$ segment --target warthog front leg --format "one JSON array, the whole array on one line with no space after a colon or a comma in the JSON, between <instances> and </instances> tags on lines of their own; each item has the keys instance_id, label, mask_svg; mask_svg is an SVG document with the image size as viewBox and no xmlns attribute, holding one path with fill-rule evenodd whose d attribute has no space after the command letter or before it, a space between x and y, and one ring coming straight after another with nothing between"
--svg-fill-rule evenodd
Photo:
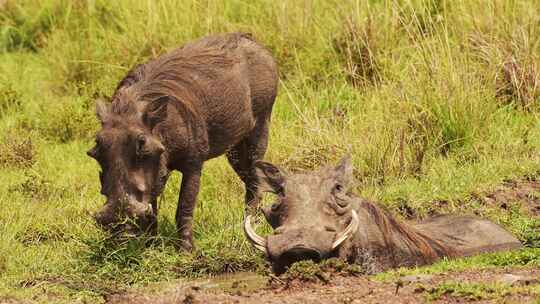
<instances>
[{"instance_id":1,"label":"warthog front leg","mask_svg":"<svg viewBox=\"0 0 540 304\"><path fill-rule=\"evenodd\" d=\"M194 208L195 208L200 186L200 181L202 166L198 167L198 168L183 172L181 188L178 205L176 213L176 222L178 235L180 240L179 244L180 248L189 251L193 249L192 225Z\"/></svg>"}]
</instances>

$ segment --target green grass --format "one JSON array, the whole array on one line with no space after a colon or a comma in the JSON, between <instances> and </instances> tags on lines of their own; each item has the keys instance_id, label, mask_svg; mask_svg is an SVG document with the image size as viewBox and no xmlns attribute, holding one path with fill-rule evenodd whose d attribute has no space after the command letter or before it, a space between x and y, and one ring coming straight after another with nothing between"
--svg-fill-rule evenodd
<instances>
[{"instance_id":1,"label":"green grass","mask_svg":"<svg viewBox=\"0 0 540 304\"><path fill-rule=\"evenodd\" d=\"M441 297L464 299L464 300L473 301L495 299L512 295L529 295L533 297L536 297L540 296L540 285L533 286L513 287L500 283L492 283L488 284L482 283L473 283L449 281L440 284L433 288L427 290L427 300L435 300L443 298Z\"/></svg>"},{"instance_id":2,"label":"green grass","mask_svg":"<svg viewBox=\"0 0 540 304\"><path fill-rule=\"evenodd\" d=\"M159 235L154 239L115 244L95 226L90 216L104 201L99 194L98 165L85 154L99 125L93 112L95 98L111 95L115 86L129 68L195 38L214 32L249 31L270 48L280 64L281 84L273 118L267 159L291 169L313 168L351 152L356 170L357 193L382 202L397 213L405 204L421 217L438 208L432 202L447 201L445 212L478 213L506 226L530 247L539 247L538 221L529 217L517 201L508 212L475 202L469 195L491 190L506 179L537 175L540 169L540 127L538 117L540 94L540 28L537 13L540 9L539 1L457 1L437 0L363 1L245 1L203 1L9 0L0 3L0 207L0 301L5 298L30 299L37 302L87 300L94 303L107 293L155 282L240 270L255 270L264 267L262 259L245 241L241 230L243 186L223 158L210 161L205 168L194 227L197 250L194 254L178 253L174 247L174 219L180 176L174 173L161 199ZM483 263L475 258L468 260L464 268ZM504 69L508 62L513 62L515 69Z\"/></svg>"},{"instance_id":3,"label":"green grass","mask_svg":"<svg viewBox=\"0 0 540 304\"><path fill-rule=\"evenodd\" d=\"M540 248L527 248L508 252L501 252L485 254L467 258L453 259L444 259L432 265L414 268L401 268L375 275L376 279L384 281L391 281L405 275L426 274L435 274L453 271L474 270L478 270L499 267L540 267Z\"/></svg>"},{"instance_id":4,"label":"green grass","mask_svg":"<svg viewBox=\"0 0 540 304\"><path fill-rule=\"evenodd\" d=\"M373 279L385 282L399 282L401 277L409 275L440 274L463 271L476 271L493 269L497 268L508 269L538 269L540 266L540 248L531 247L513 251L484 254L467 258L453 259L445 259L432 265L414 268L400 268L375 275ZM515 295L529 295L533 297L540 297L540 285L536 283L522 286L518 284L514 286L495 281L491 282L464 281L447 280L428 287L418 283L416 288L425 294L427 300L437 300L443 297L454 298L471 301L495 299Z\"/></svg>"}]
</instances>

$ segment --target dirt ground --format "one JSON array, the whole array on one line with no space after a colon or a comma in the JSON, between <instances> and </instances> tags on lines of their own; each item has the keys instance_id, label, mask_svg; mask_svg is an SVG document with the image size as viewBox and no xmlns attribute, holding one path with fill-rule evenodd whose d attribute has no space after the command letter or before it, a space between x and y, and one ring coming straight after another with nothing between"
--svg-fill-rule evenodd
<instances>
[{"instance_id":1,"label":"dirt ground","mask_svg":"<svg viewBox=\"0 0 540 304\"><path fill-rule=\"evenodd\" d=\"M499 207L505 209L508 207L506 202L518 201L522 203L524 207L528 209L529 213L533 216L540 217L540 180L523 179L525 180L516 180L506 181L501 185L496 188L493 192L477 196L477 198L487 204L495 204Z\"/></svg>"},{"instance_id":2,"label":"dirt ground","mask_svg":"<svg viewBox=\"0 0 540 304\"><path fill-rule=\"evenodd\" d=\"M381 282L366 276L357 277L336 275L327 283L292 282L288 284L265 284L257 289L246 291L246 286L250 284L250 280L259 280L255 276L229 280L231 285L227 286L217 284L213 285L205 282L178 286L163 293L153 295L135 294L125 294L113 295L107 298L107 303L113 304L136 303L238 303L395 303L465 303L469 302L482 303L537 303L540 299L524 291L500 295L493 292L493 295L479 296L474 293L445 291L441 293L439 286L447 282L478 283L498 283L504 286L532 286L540 284L540 269L494 269L482 271L471 271L415 277L407 277L391 282ZM512 278L521 278L515 282L510 282ZM442 294L437 298L436 293ZM512 273L513 277L507 275Z\"/></svg>"}]
</instances>

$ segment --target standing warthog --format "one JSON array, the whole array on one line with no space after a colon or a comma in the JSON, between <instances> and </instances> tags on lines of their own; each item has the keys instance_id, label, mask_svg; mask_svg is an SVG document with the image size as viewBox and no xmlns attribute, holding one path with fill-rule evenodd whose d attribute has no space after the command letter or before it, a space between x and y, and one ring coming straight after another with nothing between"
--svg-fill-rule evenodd
<instances>
[{"instance_id":1,"label":"standing warthog","mask_svg":"<svg viewBox=\"0 0 540 304\"><path fill-rule=\"evenodd\" d=\"M257 206L260 199L254 167L255 162L263 157L266 150L271 112L277 92L278 80L277 66L269 51L254 41L249 34L233 33L207 37L197 40L158 58L137 66L120 82L109 104L97 102L96 111L102 127L96 137L96 144L87 154L99 162L102 170L100 174L101 192L107 199L105 206L94 216L100 225L115 232L139 233L145 231L155 232L157 224L157 197L162 192L170 172L174 170L182 171L182 180L176 217L177 228L181 242L181 248L192 249L192 217L198 194L202 167L205 161L223 154L227 155L229 162L246 186L246 205Z\"/></svg>"},{"instance_id":2,"label":"standing warthog","mask_svg":"<svg viewBox=\"0 0 540 304\"><path fill-rule=\"evenodd\" d=\"M335 167L324 168L316 172L287 175L272 164L259 161L256 165L262 189L277 194L279 200L270 206L262 209L265 217L274 229L274 234L265 238L256 234L251 226L249 215L244 222L244 230L249 241L258 249L264 252L271 263L276 273L282 273L294 262L310 259L316 261L332 257L338 257L352 263L360 263L369 265L372 271L379 271L394 267L429 264L443 257L467 256L478 253L511 249L521 247L520 242L501 227L487 220L469 216L437 216L416 225L409 225L401 222L376 205L350 194L349 189L353 178L351 160L347 156Z\"/></svg>"}]
</instances>

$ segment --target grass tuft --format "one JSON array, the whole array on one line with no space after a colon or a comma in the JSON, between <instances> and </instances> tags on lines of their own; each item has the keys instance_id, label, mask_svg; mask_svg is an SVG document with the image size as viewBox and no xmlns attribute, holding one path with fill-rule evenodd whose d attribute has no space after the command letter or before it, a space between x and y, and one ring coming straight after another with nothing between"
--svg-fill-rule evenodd
<instances>
[{"instance_id":1,"label":"grass tuft","mask_svg":"<svg viewBox=\"0 0 540 304\"><path fill-rule=\"evenodd\" d=\"M498 86L497 96L506 102L514 101L522 108L528 110L537 109L538 107L535 102L540 98L540 73L538 68L534 62L523 62L519 63L513 58L512 58L505 61L502 66L502 70L498 79L497 88Z\"/></svg>"},{"instance_id":2,"label":"grass tuft","mask_svg":"<svg viewBox=\"0 0 540 304\"><path fill-rule=\"evenodd\" d=\"M373 21L369 20L363 25L359 25L353 18L349 17L345 19L342 32L340 36L334 40L334 47L343 62L344 70L348 80L354 87L363 87L367 85L378 84L381 80L381 65L378 61L378 44L375 31L376 29Z\"/></svg>"},{"instance_id":3,"label":"grass tuft","mask_svg":"<svg viewBox=\"0 0 540 304\"><path fill-rule=\"evenodd\" d=\"M357 264L349 264L333 257L332 259L325 260L320 263L315 263L312 261L301 261L293 264L280 278L281 282L284 282L288 285L293 284L296 282L305 282L322 283L326 284L330 282L333 275L344 275L346 276L351 275L355 276L369 273L369 269Z\"/></svg>"},{"instance_id":4,"label":"grass tuft","mask_svg":"<svg viewBox=\"0 0 540 304\"><path fill-rule=\"evenodd\" d=\"M34 164L36 151L31 139L15 132L11 131L4 135L4 137L0 145L0 167L30 168Z\"/></svg>"}]
</instances>

